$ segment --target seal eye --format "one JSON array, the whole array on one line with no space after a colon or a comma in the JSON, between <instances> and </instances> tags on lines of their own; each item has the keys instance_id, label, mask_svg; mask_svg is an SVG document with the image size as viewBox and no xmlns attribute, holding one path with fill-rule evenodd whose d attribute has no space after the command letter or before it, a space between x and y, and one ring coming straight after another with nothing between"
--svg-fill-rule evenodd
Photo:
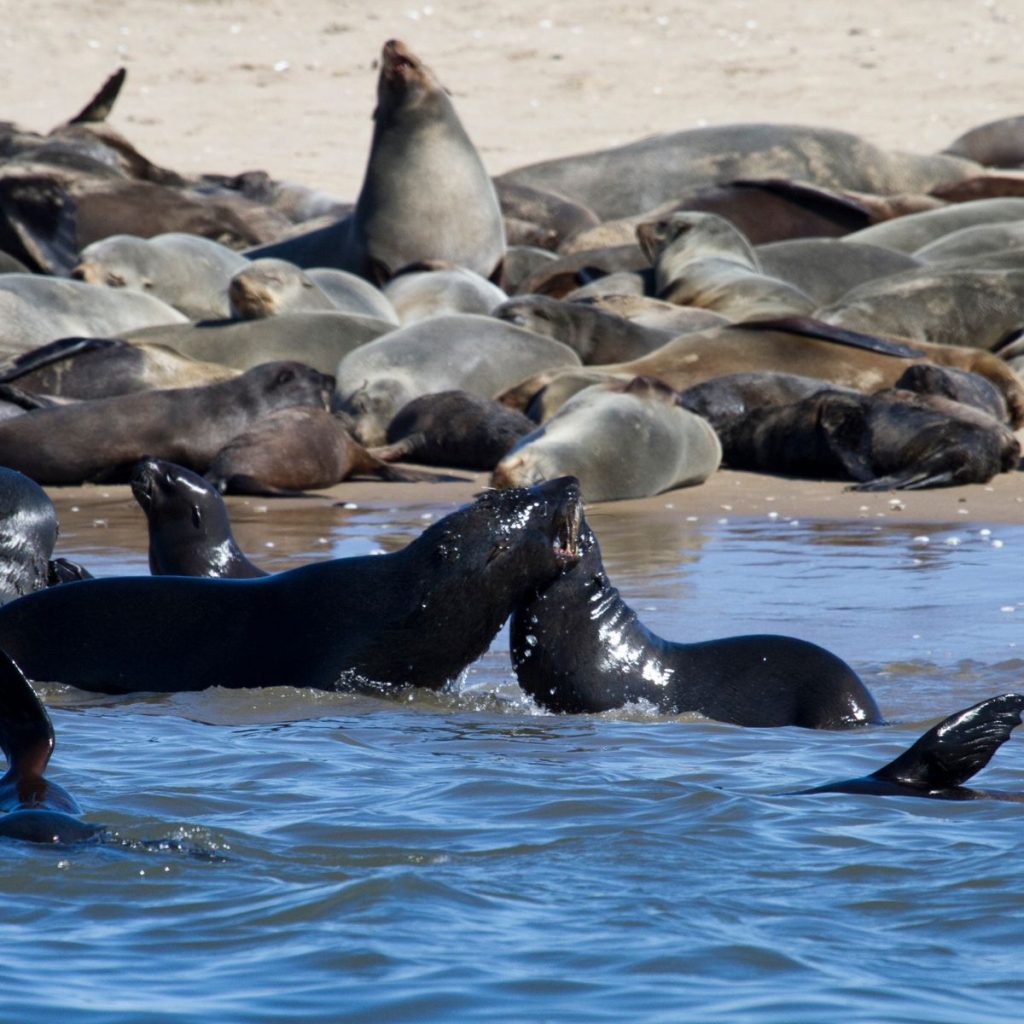
<instances>
[{"instance_id":1,"label":"seal eye","mask_svg":"<svg viewBox=\"0 0 1024 1024\"><path fill-rule=\"evenodd\" d=\"M274 382L275 386L283 386L295 380L296 376L294 370L287 368L281 370L277 375Z\"/></svg>"}]
</instances>

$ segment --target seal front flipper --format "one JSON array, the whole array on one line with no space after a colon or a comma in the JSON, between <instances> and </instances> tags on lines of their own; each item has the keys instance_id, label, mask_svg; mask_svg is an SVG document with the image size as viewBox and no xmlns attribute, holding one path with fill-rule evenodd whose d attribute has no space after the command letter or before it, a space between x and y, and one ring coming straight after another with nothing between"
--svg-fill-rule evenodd
<instances>
[{"instance_id":1,"label":"seal front flipper","mask_svg":"<svg viewBox=\"0 0 1024 1024\"><path fill-rule=\"evenodd\" d=\"M110 75L97 92L79 112L67 122L67 125L102 122L106 120L120 92L126 77L126 68L122 67Z\"/></svg>"},{"instance_id":2,"label":"seal front flipper","mask_svg":"<svg viewBox=\"0 0 1024 1024\"><path fill-rule=\"evenodd\" d=\"M958 789L984 767L1021 721L1021 714L1024 709L1024 694L1008 693L987 700L950 716L928 731L900 756L874 773L863 778L831 783L803 792L807 793L842 792L929 796L952 799L986 795Z\"/></svg>"}]
</instances>

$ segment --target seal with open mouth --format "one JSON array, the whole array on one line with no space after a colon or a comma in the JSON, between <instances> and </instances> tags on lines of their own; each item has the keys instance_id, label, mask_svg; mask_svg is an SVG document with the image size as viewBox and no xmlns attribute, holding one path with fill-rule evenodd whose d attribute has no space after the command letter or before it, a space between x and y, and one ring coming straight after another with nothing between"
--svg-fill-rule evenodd
<instances>
[{"instance_id":1,"label":"seal with open mouth","mask_svg":"<svg viewBox=\"0 0 1024 1024\"><path fill-rule=\"evenodd\" d=\"M436 689L453 679L484 652L514 607L577 561L582 517L579 486L575 478L562 478L528 488L486 493L440 520L402 550L382 556L363 556L315 563L256 580L227 580L162 576L97 579L21 598L0 610L0 644L33 680L60 681L83 689L109 693L200 690L210 686L249 687L288 685L326 689L363 689L379 692L409 684ZM47 593L58 599L37 600Z\"/></svg>"},{"instance_id":2,"label":"seal with open mouth","mask_svg":"<svg viewBox=\"0 0 1024 1024\"><path fill-rule=\"evenodd\" d=\"M601 712L643 699L665 713L699 712L707 717L744 726L797 726L837 729L883 721L875 701L855 672L832 652L798 638L770 635L735 636L692 644L668 642L645 627L607 578L596 538L584 520L579 528L577 565L537 589L515 608L511 623L511 655L519 683L540 705L554 712Z\"/></svg>"}]
</instances>

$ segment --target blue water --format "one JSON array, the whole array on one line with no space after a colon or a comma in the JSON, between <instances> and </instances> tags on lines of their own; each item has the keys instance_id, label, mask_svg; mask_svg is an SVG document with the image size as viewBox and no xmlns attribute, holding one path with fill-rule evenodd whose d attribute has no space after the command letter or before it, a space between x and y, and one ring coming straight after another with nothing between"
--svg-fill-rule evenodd
<instances>
[{"instance_id":1,"label":"blue water","mask_svg":"<svg viewBox=\"0 0 1024 1024\"><path fill-rule=\"evenodd\" d=\"M50 776L74 791L90 819L110 827L108 843L64 849L4 844L0 941L0 1020L5 1022L356 1021L679 1021L767 1024L802 1022L1006 1022L1020 1019L1024 982L1024 867L1020 804L794 794L803 787L870 772L893 757L939 717L993 694L1024 686L1020 620L1024 612L1024 528L963 522L940 526L900 522L668 517L609 507L592 514L612 578L653 629L679 640L766 629L803 636L836 650L865 677L892 725L849 733L742 729L704 721L658 717L639 707L601 716L559 717L541 713L520 694L510 670L505 632L452 692L390 700L282 689L113 698L47 686L58 742ZM269 511L234 505L242 545L269 568L401 546L446 506ZM121 490L82 507L60 502L63 552L105 573L146 571L141 518ZM978 783L1024 793L1024 752L1014 736Z\"/></svg>"}]
</instances>

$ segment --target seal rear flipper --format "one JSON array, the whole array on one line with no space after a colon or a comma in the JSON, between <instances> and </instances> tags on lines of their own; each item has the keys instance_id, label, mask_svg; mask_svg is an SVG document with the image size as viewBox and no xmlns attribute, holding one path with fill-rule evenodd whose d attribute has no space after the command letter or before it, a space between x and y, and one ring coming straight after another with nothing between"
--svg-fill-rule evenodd
<instances>
[{"instance_id":1,"label":"seal rear flipper","mask_svg":"<svg viewBox=\"0 0 1024 1024\"><path fill-rule=\"evenodd\" d=\"M34 270L57 276L68 275L77 262L79 247L77 235L77 207L73 196L53 177L42 174L11 175L0 181L0 240L2 248Z\"/></svg>"},{"instance_id":2,"label":"seal rear flipper","mask_svg":"<svg viewBox=\"0 0 1024 1024\"><path fill-rule=\"evenodd\" d=\"M891 490L909 490L945 487L957 484L953 471L949 470L938 473L929 473L925 470L907 469L906 471L864 481L849 486L845 489L849 491L876 492Z\"/></svg>"},{"instance_id":3,"label":"seal rear flipper","mask_svg":"<svg viewBox=\"0 0 1024 1024\"><path fill-rule=\"evenodd\" d=\"M0 383L8 383L14 381L27 374L83 352L102 350L117 347L129 347L128 342L113 339L82 337L67 337L43 345L0 363Z\"/></svg>"},{"instance_id":4,"label":"seal rear flipper","mask_svg":"<svg viewBox=\"0 0 1024 1024\"><path fill-rule=\"evenodd\" d=\"M126 68L121 67L106 79L98 91L78 113L67 121L67 125L102 122L107 119L126 78Z\"/></svg>"},{"instance_id":5,"label":"seal rear flipper","mask_svg":"<svg viewBox=\"0 0 1024 1024\"><path fill-rule=\"evenodd\" d=\"M403 460L425 446L426 440L422 430L405 437L398 441L387 445L371 447L366 449L372 457L383 462L393 462Z\"/></svg>"},{"instance_id":6,"label":"seal rear flipper","mask_svg":"<svg viewBox=\"0 0 1024 1024\"><path fill-rule=\"evenodd\" d=\"M959 787L984 767L1021 721L1021 714L1024 709L1024 694L1009 693L995 697L953 714L927 732L900 756L868 777L874 780L931 791Z\"/></svg>"}]
</instances>

